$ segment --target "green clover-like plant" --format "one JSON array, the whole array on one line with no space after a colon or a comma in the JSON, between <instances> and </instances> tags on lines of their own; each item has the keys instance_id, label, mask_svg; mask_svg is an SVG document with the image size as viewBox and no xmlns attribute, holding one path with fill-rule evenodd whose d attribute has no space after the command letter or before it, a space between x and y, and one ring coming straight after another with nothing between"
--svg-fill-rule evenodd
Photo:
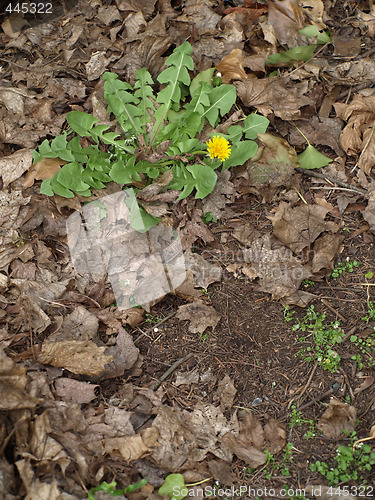
<instances>
[{"instance_id":1,"label":"green clover-like plant","mask_svg":"<svg viewBox=\"0 0 375 500\"><path fill-rule=\"evenodd\" d=\"M208 156L207 145L197 138L207 121L213 128L217 126L223 116L230 111L236 99L236 89L233 85L213 83L214 68L201 72L192 81L190 74L194 67L191 55L193 47L187 42L174 49L166 61L167 68L157 77L160 87L158 94L154 93L154 82L149 72L144 68L136 71L136 82L134 86L120 80L117 74L108 72L103 74L104 86L104 96L108 104L108 110L117 120L116 132L107 124L103 124L93 115L79 111L73 111L67 114L69 129L51 141L45 140L34 153L34 163L45 158L59 158L67 163L50 179L44 180L41 186L41 193L51 196L55 194L69 198L75 195L90 196L92 189L102 189L110 181L126 185L134 185L139 189L151 183L167 171L171 172L171 180L166 188L181 191L179 199L183 199L195 191L195 198L204 198L213 191L217 180L216 170L221 166L226 169L243 163L255 154L258 145L253 141L258 133L265 133L269 122L265 117L255 114L249 115L241 125L234 125L218 138L228 142L221 155L211 151ZM148 215L147 222L149 228L160 220Z\"/></svg>"}]
</instances>

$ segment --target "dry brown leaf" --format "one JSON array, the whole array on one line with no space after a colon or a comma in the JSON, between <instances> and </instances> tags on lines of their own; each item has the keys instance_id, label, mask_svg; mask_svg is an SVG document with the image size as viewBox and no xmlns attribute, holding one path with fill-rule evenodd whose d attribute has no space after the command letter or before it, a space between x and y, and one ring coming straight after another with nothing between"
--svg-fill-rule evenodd
<instances>
[{"instance_id":1,"label":"dry brown leaf","mask_svg":"<svg viewBox=\"0 0 375 500\"><path fill-rule=\"evenodd\" d=\"M25 189L29 188L34 184L35 180L42 180L51 179L55 173L59 171L63 165L67 163L67 162L58 158L44 158L41 160L33 164L24 179L24 183L23 185Z\"/></svg>"},{"instance_id":2,"label":"dry brown leaf","mask_svg":"<svg viewBox=\"0 0 375 500\"><path fill-rule=\"evenodd\" d=\"M26 368L19 366L4 353L3 349L0 349L0 410L5 411L28 408L33 408L38 404L39 399L32 397L26 392L26 388L28 381L26 374Z\"/></svg>"},{"instance_id":3,"label":"dry brown leaf","mask_svg":"<svg viewBox=\"0 0 375 500\"><path fill-rule=\"evenodd\" d=\"M55 395L60 398L67 403L77 403L81 404L88 403L97 397L95 393L95 389L99 386L96 385L64 377L61 377L54 381L54 387L53 391Z\"/></svg>"},{"instance_id":4,"label":"dry brown leaf","mask_svg":"<svg viewBox=\"0 0 375 500\"><path fill-rule=\"evenodd\" d=\"M92 341L69 340L65 341L50 342L44 341L40 352L37 357L38 361L43 364L48 364L56 367L60 367L68 370L76 374L91 376L99 376L105 369L105 365L109 363L113 360L113 356L109 356L104 354L106 347L99 347Z\"/></svg>"},{"instance_id":5,"label":"dry brown leaf","mask_svg":"<svg viewBox=\"0 0 375 500\"><path fill-rule=\"evenodd\" d=\"M328 269L333 270L334 266L335 258L340 252L345 236L336 234L326 234L317 238L314 244L313 249L313 258L311 263L311 267L312 273L316 273L322 269Z\"/></svg>"},{"instance_id":6,"label":"dry brown leaf","mask_svg":"<svg viewBox=\"0 0 375 500\"><path fill-rule=\"evenodd\" d=\"M293 120L298 119L301 115L300 107L314 105L314 102L309 98L303 95L303 91L300 90L296 84L289 88L283 85L277 77L260 79L254 78L235 83L237 90L237 94L245 106L254 107L262 114L266 116L273 114L285 120Z\"/></svg>"},{"instance_id":7,"label":"dry brown leaf","mask_svg":"<svg viewBox=\"0 0 375 500\"><path fill-rule=\"evenodd\" d=\"M231 468L231 464L221 460L211 460L207 462L207 463L211 476L222 484L228 486L235 484L237 480L237 476L232 472Z\"/></svg>"},{"instance_id":8,"label":"dry brown leaf","mask_svg":"<svg viewBox=\"0 0 375 500\"><path fill-rule=\"evenodd\" d=\"M293 256L292 252L287 247L281 246L279 242L269 234L262 235L262 237L255 239L248 249L243 250L244 261L249 263L254 274L260 278L259 289L272 294L273 298L277 300L291 297L297 292L302 280L311 276L311 272L302 263L299 259ZM299 302L299 296L294 297Z\"/></svg>"},{"instance_id":9,"label":"dry brown leaf","mask_svg":"<svg viewBox=\"0 0 375 500\"><path fill-rule=\"evenodd\" d=\"M108 438L104 440L105 452L113 456L117 456L114 452L119 452L126 462L128 462L139 459L150 452L157 444L159 433L155 427L151 427L139 434L132 436L127 436L112 438Z\"/></svg>"},{"instance_id":10,"label":"dry brown leaf","mask_svg":"<svg viewBox=\"0 0 375 500\"><path fill-rule=\"evenodd\" d=\"M214 308L200 301L192 302L194 303L179 306L176 317L181 320L190 320L189 329L190 333L203 333L208 327L212 327L214 329L220 320L221 316L220 314L216 312Z\"/></svg>"},{"instance_id":11,"label":"dry brown leaf","mask_svg":"<svg viewBox=\"0 0 375 500\"><path fill-rule=\"evenodd\" d=\"M343 435L343 431L346 430L350 433L355 430L356 418L357 413L355 407L341 402L332 398L327 409L321 417L316 427L323 432L323 434L333 439L338 439Z\"/></svg>"},{"instance_id":12,"label":"dry brown leaf","mask_svg":"<svg viewBox=\"0 0 375 500\"><path fill-rule=\"evenodd\" d=\"M270 453L275 454L277 453L285 446L287 437L285 426L275 419L271 418L264 426L264 431L266 443L265 447Z\"/></svg>"},{"instance_id":13,"label":"dry brown leaf","mask_svg":"<svg viewBox=\"0 0 375 500\"><path fill-rule=\"evenodd\" d=\"M204 211L205 214L210 213L219 220L224 216L230 217L234 212L228 207L226 205L234 201L236 193L233 183L229 180L231 176L231 172L228 170L222 170L221 172L217 172L218 179L214 189L209 195L202 200Z\"/></svg>"},{"instance_id":14,"label":"dry brown leaf","mask_svg":"<svg viewBox=\"0 0 375 500\"><path fill-rule=\"evenodd\" d=\"M266 463L266 454L262 450L264 446L265 437L263 429L261 424L251 412L246 412L240 424L240 431L238 435L231 433L225 434L222 439L222 444L238 457L251 467L255 468Z\"/></svg>"},{"instance_id":15,"label":"dry brown leaf","mask_svg":"<svg viewBox=\"0 0 375 500\"><path fill-rule=\"evenodd\" d=\"M272 223L275 236L297 254L302 252L305 248L310 246L317 238L320 234L327 231L335 233L339 230L339 226L332 222L325 222L324 219L328 211L326 208L315 205L303 205L293 208L287 203L281 202L274 215L268 217Z\"/></svg>"},{"instance_id":16,"label":"dry brown leaf","mask_svg":"<svg viewBox=\"0 0 375 500\"><path fill-rule=\"evenodd\" d=\"M244 80L250 77L245 72L243 67L242 56L242 50L238 49L234 49L229 55L223 57L219 64L215 67L221 74L223 83L226 84L230 83L233 80Z\"/></svg>"},{"instance_id":17,"label":"dry brown leaf","mask_svg":"<svg viewBox=\"0 0 375 500\"><path fill-rule=\"evenodd\" d=\"M222 270L220 266L213 264L207 260L206 260L199 254L189 251L184 252L185 263L187 269L192 271L194 276L195 284L196 287L207 289L210 284L221 280Z\"/></svg>"},{"instance_id":18,"label":"dry brown leaf","mask_svg":"<svg viewBox=\"0 0 375 500\"><path fill-rule=\"evenodd\" d=\"M295 42L298 36L298 30L304 27L304 14L298 0L268 0L268 24L272 26L276 37L281 44L285 44L289 46L295 45Z\"/></svg>"},{"instance_id":19,"label":"dry brown leaf","mask_svg":"<svg viewBox=\"0 0 375 500\"><path fill-rule=\"evenodd\" d=\"M357 394L367 389L373 385L375 381L375 378L373 377L366 377L362 384L354 390L354 394ZM374 429L375 431L375 426Z\"/></svg>"},{"instance_id":20,"label":"dry brown leaf","mask_svg":"<svg viewBox=\"0 0 375 500\"><path fill-rule=\"evenodd\" d=\"M367 96L355 95L351 104L337 103L334 105L337 116L348 122L341 134L340 141L343 148L348 155L359 155L358 166L368 175L375 164L375 129L374 125L375 115L375 96Z\"/></svg>"},{"instance_id":21,"label":"dry brown leaf","mask_svg":"<svg viewBox=\"0 0 375 500\"><path fill-rule=\"evenodd\" d=\"M214 395L214 401L220 401L220 407L222 411L226 410L232 407L234 400L237 391L233 383L228 374L226 374L222 380L218 384L218 388Z\"/></svg>"},{"instance_id":22,"label":"dry brown leaf","mask_svg":"<svg viewBox=\"0 0 375 500\"><path fill-rule=\"evenodd\" d=\"M363 217L369 225L372 232L375 232L375 187L371 186L368 191L367 198L368 196L368 203L366 209L361 211Z\"/></svg>"}]
</instances>

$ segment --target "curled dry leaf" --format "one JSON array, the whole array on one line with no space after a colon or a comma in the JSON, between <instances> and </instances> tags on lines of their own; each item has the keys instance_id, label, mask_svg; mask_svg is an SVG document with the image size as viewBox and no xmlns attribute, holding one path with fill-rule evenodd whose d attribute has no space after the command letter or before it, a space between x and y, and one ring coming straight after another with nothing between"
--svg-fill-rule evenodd
<instances>
[{"instance_id":1,"label":"curled dry leaf","mask_svg":"<svg viewBox=\"0 0 375 500\"><path fill-rule=\"evenodd\" d=\"M338 439L343 435L343 431L346 430L350 433L355 430L356 417L357 413L355 407L341 402L332 398L327 409L321 417L318 423L317 428L321 430L323 434L333 439Z\"/></svg>"},{"instance_id":2,"label":"curled dry leaf","mask_svg":"<svg viewBox=\"0 0 375 500\"><path fill-rule=\"evenodd\" d=\"M238 49L234 49L229 55L223 57L222 61L215 68L220 72L222 76L222 80L224 84L230 83L233 80L244 80L249 78L244 69L242 61L242 50Z\"/></svg>"},{"instance_id":3,"label":"curled dry leaf","mask_svg":"<svg viewBox=\"0 0 375 500\"><path fill-rule=\"evenodd\" d=\"M159 433L155 427L151 427L136 435L132 436L125 436L113 438L108 438L104 440L105 452L112 456L116 456L116 452L120 454L124 459L127 462L140 459L147 454L157 445Z\"/></svg>"},{"instance_id":4,"label":"curled dry leaf","mask_svg":"<svg viewBox=\"0 0 375 500\"><path fill-rule=\"evenodd\" d=\"M25 176L23 185L25 189L29 188L34 184L35 180L40 180L51 179L55 173L59 171L63 165L67 163L67 162L58 158L45 158L33 164Z\"/></svg>"},{"instance_id":5,"label":"curled dry leaf","mask_svg":"<svg viewBox=\"0 0 375 500\"><path fill-rule=\"evenodd\" d=\"M224 378L218 383L218 388L214 395L214 401L219 401L221 410L223 411L232 407L235 396L237 392L233 382L227 373Z\"/></svg>"},{"instance_id":6,"label":"curled dry leaf","mask_svg":"<svg viewBox=\"0 0 375 500\"><path fill-rule=\"evenodd\" d=\"M375 96L366 96L356 95L350 104L338 103L334 105L337 115L348 123L341 133L340 140L342 146L346 153L350 155L359 155L358 165L366 174L370 173L372 168L375 164L375 128L374 124L375 116Z\"/></svg>"},{"instance_id":7,"label":"curled dry leaf","mask_svg":"<svg viewBox=\"0 0 375 500\"><path fill-rule=\"evenodd\" d=\"M84 382L64 377L62 377L55 380L54 385L54 391L55 396L59 397L64 401L68 403L76 403L81 404L88 403L97 397L95 393L95 389L99 386L97 385L87 383L89 382Z\"/></svg>"}]
</instances>

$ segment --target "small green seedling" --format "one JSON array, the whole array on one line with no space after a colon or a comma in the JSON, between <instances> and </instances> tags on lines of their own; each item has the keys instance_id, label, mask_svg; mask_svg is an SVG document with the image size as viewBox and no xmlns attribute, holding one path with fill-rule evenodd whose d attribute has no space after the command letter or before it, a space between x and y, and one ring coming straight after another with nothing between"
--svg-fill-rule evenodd
<instances>
[{"instance_id":1,"label":"small green seedling","mask_svg":"<svg viewBox=\"0 0 375 500\"><path fill-rule=\"evenodd\" d=\"M348 256L344 262L339 262L335 267L333 271L331 277L336 278L346 272L352 273L357 268L361 265L360 264L359 262L355 260L351 260Z\"/></svg>"},{"instance_id":2,"label":"small green seedling","mask_svg":"<svg viewBox=\"0 0 375 500\"><path fill-rule=\"evenodd\" d=\"M96 487L91 489L88 493L88 500L95 500L95 493L101 491L105 492L112 496L123 496L136 490L148 483L148 479L143 479L137 483L130 485L123 489L115 490L117 483L114 481L110 484L104 481L100 485Z\"/></svg>"}]
</instances>

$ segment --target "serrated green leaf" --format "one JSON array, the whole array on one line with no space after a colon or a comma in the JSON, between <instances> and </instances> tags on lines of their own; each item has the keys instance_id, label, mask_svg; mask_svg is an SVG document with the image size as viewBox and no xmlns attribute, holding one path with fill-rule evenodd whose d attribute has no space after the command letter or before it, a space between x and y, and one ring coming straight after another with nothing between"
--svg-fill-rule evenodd
<instances>
[{"instance_id":1,"label":"serrated green leaf","mask_svg":"<svg viewBox=\"0 0 375 500\"><path fill-rule=\"evenodd\" d=\"M91 136L91 130L93 127L99 120L93 116L87 113L79 111L72 111L67 114L67 121L69 125L76 133L82 137L87 137Z\"/></svg>"},{"instance_id":2,"label":"serrated green leaf","mask_svg":"<svg viewBox=\"0 0 375 500\"><path fill-rule=\"evenodd\" d=\"M141 127L145 128L146 124L150 122L152 114L155 112L155 107L152 100L149 98L155 99L151 85L154 83L150 74L145 67L136 71L136 76L137 80L135 84L134 88L137 89L134 95L140 102L139 106L141 110L140 117L140 121Z\"/></svg>"},{"instance_id":3,"label":"serrated green leaf","mask_svg":"<svg viewBox=\"0 0 375 500\"><path fill-rule=\"evenodd\" d=\"M130 129L133 133L137 134L141 133L140 121L139 118L141 111L138 107L139 101L140 100L127 90L133 91L131 85L118 79L118 75L114 73L105 72L102 77L104 81L104 96L108 104L108 111L115 115L121 127L126 134Z\"/></svg>"},{"instance_id":4,"label":"serrated green leaf","mask_svg":"<svg viewBox=\"0 0 375 500\"><path fill-rule=\"evenodd\" d=\"M173 102L179 102L181 95L181 84L190 85L190 77L187 69L192 70L194 66L193 61L189 54L192 52L192 47L188 42L184 42L183 44L176 48L166 62L166 66L172 66L163 71L157 78L160 84L167 84L165 88L160 91L157 97L157 102L161 104L154 114L155 122L151 135L151 142L153 142L163 124L165 118Z\"/></svg>"},{"instance_id":5,"label":"serrated green leaf","mask_svg":"<svg viewBox=\"0 0 375 500\"><path fill-rule=\"evenodd\" d=\"M232 145L231 156L223 163L223 168L227 169L234 166L242 165L248 160L254 156L258 149L258 145L253 141L249 140L245 140Z\"/></svg>"},{"instance_id":6,"label":"serrated green leaf","mask_svg":"<svg viewBox=\"0 0 375 500\"><path fill-rule=\"evenodd\" d=\"M135 157L133 156L128 158L126 162L122 161L118 161L114 162L109 174L112 180L120 184L129 184L135 181L140 181L141 179L136 165L135 164Z\"/></svg>"},{"instance_id":7,"label":"serrated green leaf","mask_svg":"<svg viewBox=\"0 0 375 500\"><path fill-rule=\"evenodd\" d=\"M184 477L180 474L169 474L165 479L164 484L160 487L158 491L159 495L169 495L171 500L181 500L188 495L188 489L185 485ZM175 495L174 492L180 492Z\"/></svg>"},{"instance_id":8,"label":"serrated green leaf","mask_svg":"<svg viewBox=\"0 0 375 500\"><path fill-rule=\"evenodd\" d=\"M69 150L67 148L66 133L58 136L49 143L48 140L44 140L39 147L39 153L42 157L51 158L59 158L65 161L74 161L75 159L73 153Z\"/></svg>"},{"instance_id":9,"label":"serrated green leaf","mask_svg":"<svg viewBox=\"0 0 375 500\"><path fill-rule=\"evenodd\" d=\"M78 162L73 162L64 165L56 174L56 180L64 187L73 191L78 192L85 192L90 186L84 182L83 183L82 177L83 169Z\"/></svg>"},{"instance_id":10,"label":"serrated green leaf","mask_svg":"<svg viewBox=\"0 0 375 500\"><path fill-rule=\"evenodd\" d=\"M210 105L201 116L207 118L211 126L215 127L218 117L220 111L221 117L228 113L235 102L236 98L236 89L233 85L225 84L220 86L212 89L209 96L210 101Z\"/></svg>"},{"instance_id":11,"label":"serrated green leaf","mask_svg":"<svg viewBox=\"0 0 375 500\"><path fill-rule=\"evenodd\" d=\"M297 157L301 168L306 169L314 169L321 168L328 165L332 160L321 153L310 144L307 147L304 152L300 153Z\"/></svg>"}]
</instances>

